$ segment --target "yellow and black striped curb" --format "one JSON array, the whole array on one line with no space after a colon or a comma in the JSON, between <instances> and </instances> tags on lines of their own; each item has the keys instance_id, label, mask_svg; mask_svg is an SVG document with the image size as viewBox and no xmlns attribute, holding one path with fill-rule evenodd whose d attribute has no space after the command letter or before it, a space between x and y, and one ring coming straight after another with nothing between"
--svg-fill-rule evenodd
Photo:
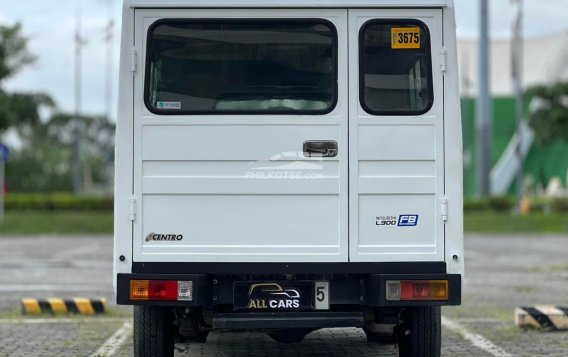
<instances>
[{"instance_id":1,"label":"yellow and black striped curb","mask_svg":"<svg viewBox=\"0 0 568 357\"><path fill-rule=\"evenodd\" d=\"M525 328L541 328L547 330L568 330L568 307L561 307L549 305L539 305L532 307L517 307L515 310L515 322L518 327Z\"/></svg>"},{"instance_id":2,"label":"yellow and black striped curb","mask_svg":"<svg viewBox=\"0 0 568 357\"><path fill-rule=\"evenodd\" d=\"M90 315L103 314L106 309L107 300L103 298L99 299L79 298L66 299L54 298L40 299L26 298L22 300L22 314L26 315L55 314L73 314Z\"/></svg>"}]
</instances>

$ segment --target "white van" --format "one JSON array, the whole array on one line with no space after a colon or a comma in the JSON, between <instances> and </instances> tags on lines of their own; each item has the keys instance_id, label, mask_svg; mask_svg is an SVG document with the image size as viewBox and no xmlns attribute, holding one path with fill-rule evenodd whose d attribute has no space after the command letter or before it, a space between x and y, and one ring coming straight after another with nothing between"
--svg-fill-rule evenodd
<instances>
[{"instance_id":1,"label":"white van","mask_svg":"<svg viewBox=\"0 0 568 357\"><path fill-rule=\"evenodd\" d=\"M314 329L333 327L362 327L370 341L398 343L401 356L438 356L440 352L440 306L460 304L463 263L462 196L462 151L453 0L248 0L124 0L118 120L117 124L114 269L118 304L135 305L135 356L172 356L175 340L204 342L210 330L263 330L279 342L297 342Z\"/></svg>"}]
</instances>

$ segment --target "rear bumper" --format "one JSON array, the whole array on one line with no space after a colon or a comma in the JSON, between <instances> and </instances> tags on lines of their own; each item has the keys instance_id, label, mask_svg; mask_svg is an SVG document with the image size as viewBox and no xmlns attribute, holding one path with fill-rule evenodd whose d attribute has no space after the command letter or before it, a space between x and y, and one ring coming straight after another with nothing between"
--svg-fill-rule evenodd
<instances>
[{"instance_id":1,"label":"rear bumper","mask_svg":"<svg viewBox=\"0 0 568 357\"><path fill-rule=\"evenodd\" d=\"M365 321L363 312L323 312L295 313L288 312L284 313L226 313L214 314L212 320L212 329L258 329L256 328L271 329L301 328L312 329L335 327L364 327Z\"/></svg>"},{"instance_id":2,"label":"rear bumper","mask_svg":"<svg viewBox=\"0 0 568 357\"><path fill-rule=\"evenodd\" d=\"M262 281L266 282L279 281L329 281L330 297L330 312L345 312L348 305L350 311L361 310L356 307L391 307L457 305L461 304L461 275L445 273L445 262L432 262L430 263L349 263L327 264L234 264L228 263L214 264L162 265L158 263L135 263L132 274L117 274L117 303L123 305L139 305L143 304L172 306L203 307L212 308L227 313L232 313L234 283L238 281ZM164 280L193 281L193 299L189 301L133 301L129 299L130 280ZM386 296L386 280L448 280L449 300L437 301L387 301ZM191 271L191 274L171 274L172 271ZM301 319L295 322L293 315L288 315L291 322L301 323ZM358 319L352 315L351 323ZM235 318L231 314L224 318ZM341 320L346 316L336 316ZM218 323L225 324L221 318Z\"/></svg>"}]
</instances>

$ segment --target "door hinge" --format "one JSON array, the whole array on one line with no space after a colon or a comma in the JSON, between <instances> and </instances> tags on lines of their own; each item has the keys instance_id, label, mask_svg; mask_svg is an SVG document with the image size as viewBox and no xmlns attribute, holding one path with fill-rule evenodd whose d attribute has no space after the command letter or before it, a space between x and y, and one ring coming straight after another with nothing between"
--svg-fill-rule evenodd
<instances>
[{"instance_id":1,"label":"door hinge","mask_svg":"<svg viewBox=\"0 0 568 357\"><path fill-rule=\"evenodd\" d=\"M136 214L137 210L136 203L136 199L133 197L131 197L130 202L130 221L135 221L136 219Z\"/></svg>"},{"instance_id":2,"label":"door hinge","mask_svg":"<svg viewBox=\"0 0 568 357\"><path fill-rule=\"evenodd\" d=\"M441 52L440 53L440 62L441 70L443 74L446 72L447 68L447 52L445 48L442 48Z\"/></svg>"},{"instance_id":3,"label":"door hinge","mask_svg":"<svg viewBox=\"0 0 568 357\"><path fill-rule=\"evenodd\" d=\"M442 219L444 222L448 221L448 201L446 197L444 197L442 201L441 208Z\"/></svg>"},{"instance_id":4,"label":"door hinge","mask_svg":"<svg viewBox=\"0 0 568 357\"><path fill-rule=\"evenodd\" d=\"M137 70L138 54L136 49L134 47L132 50L132 54L131 61L132 61L131 65L131 69L134 74Z\"/></svg>"}]
</instances>

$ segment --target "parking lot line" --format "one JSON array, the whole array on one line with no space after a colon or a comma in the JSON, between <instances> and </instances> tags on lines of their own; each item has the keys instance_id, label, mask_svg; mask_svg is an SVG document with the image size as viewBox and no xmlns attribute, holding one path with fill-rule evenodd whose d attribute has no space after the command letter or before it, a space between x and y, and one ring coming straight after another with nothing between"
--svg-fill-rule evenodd
<instances>
[{"instance_id":1,"label":"parking lot line","mask_svg":"<svg viewBox=\"0 0 568 357\"><path fill-rule=\"evenodd\" d=\"M502 349L494 344L489 340L480 334L474 333L470 331L459 323L449 319L445 317L442 317L442 326L454 332L459 334L468 341L474 346L486 352L490 355L494 357L512 357L512 355Z\"/></svg>"},{"instance_id":2,"label":"parking lot line","mask_svg":"<svg viewBox=\"0 0 568 357\"><path fill-rule=\"evenodd\" d=\"M114 356L125 342L129 335L131 331L131 326L129 322L125 322L122 327L118 329L115 333L104 342L98 350L91 355L91 357L109 357Z\"/></svg>"}]
</instances>

